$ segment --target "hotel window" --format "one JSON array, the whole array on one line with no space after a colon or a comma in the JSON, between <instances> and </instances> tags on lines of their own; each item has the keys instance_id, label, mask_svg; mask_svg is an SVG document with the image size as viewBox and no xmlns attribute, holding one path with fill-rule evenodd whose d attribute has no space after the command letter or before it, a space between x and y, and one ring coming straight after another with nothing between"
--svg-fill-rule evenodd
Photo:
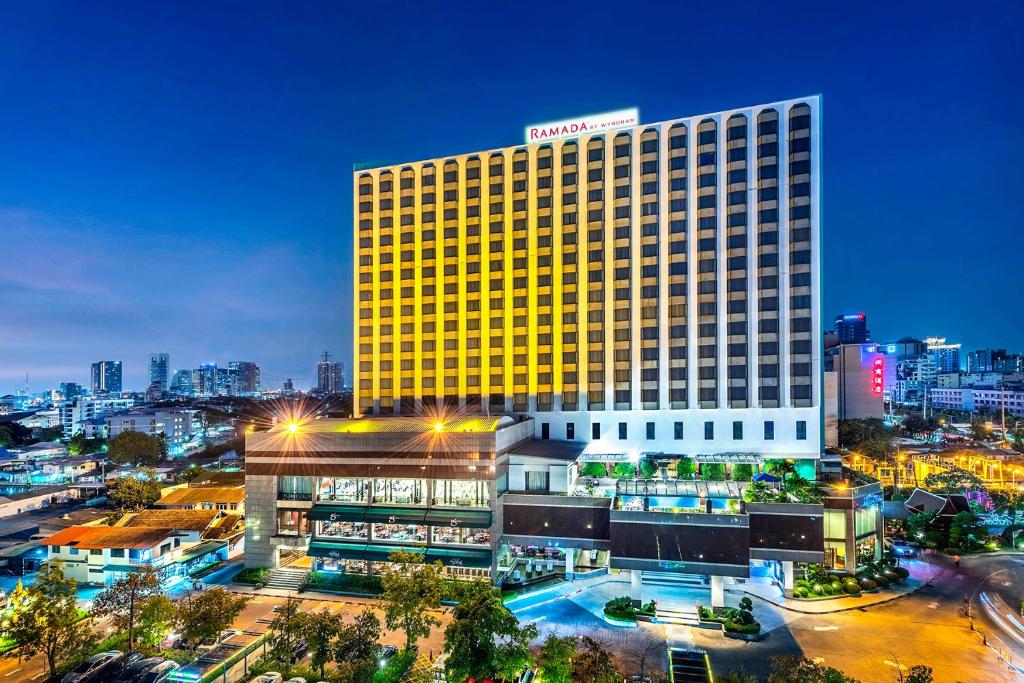
<instances>
[{"instance_id":1,"label":"hotel window","mask_svg":"<svg viewBox=\"0 0 1024 683\"><path fill-rule=\"evenodd\" d=\"M743 440L743 421L733 421L732 427L733 437L734 440Z\"/></svg>"},{"instance_id":2,"label":"hotel window","mask_svg":"<svg viewBox=\"0 0 1024 683\"><path fill-rule=\"evenodd\" d=\"M359 540L366 541L369 537L369 525L361 522L341 521L325 521L317 523L316 533L317 537L322 537Z\"/></svg>"},{"instance_id":3,"label":"hotel window","mask_svg":"<svg viewBox=\"0 0 1024 683\"><path fill-rule=\"evenodd\" d=\"M654 440L656 431L655 422L646 422L646 440Z\"/></svg>"},{"instance_id":4,"label":"hotel window","mask_svg":"<svg viewBox=\"0 0 1024 683\"><path fill-rule=\"evenodd\" d=\"M764 440L774 440L775 434L775 426L774 421L769 420L764 422Z\"/></svg>"},{"instance_id":5,"label":"hotel window","mask_svg":"<svg viewBox=\"0 0 1024 683\"><path fill-rule=\"evenodd\" d=\"M422 505L425 498L425 481L420 479L375 479L373 485L373 503L408 504Z\"/></svg>"},{"instance_id":6,"label":"hotel window","mask_svg":"<svg viewBox=\"0 0 1024 683\"><path fill-rule=\"evenodd\" d=\"M433 485L433 505L442 506L477 507L485 507L489 505L489 485L486 481L468 480L434 480Z\"/></svg>"},{"instance_id":7,"label":"hotel window","mask_svg":"<svg viewBox=\"0 0 1024 683\"><path fill-rule=\"evenodd\" d=\"M375 524L371 526L372 541L378 541L399 542L421 544L426 544L428 527L424 525L402 524L398 523L394 524Z\"/></svg>"},{"instance_id":8,"label":"hotel window","mask_svg":"<svg viewBox=\"0 0 1024 683\"><path fill-rule=\"evenodd\" d=\"M807 440L807 425L806 421L796 421L796 440Z\"/></svg>"},{"instance_id":9,"label":"hotel window","mask_svg":"<svg viewBox=\"0 0 1024 683\"><path fill-rule=\"evenodd\" d=\"M566 440L574 440L575 434L575 426L573 422L568 422L566 425Z\"/></svg>"},{"instance_id":10,"label":"hotel window","mask_svg":"<svg viewBox=\"0 0 1024 683\"><path fill-rule=\"evenodd\" d=\"M600 423L592 423L592 439L596 440L601 438L601 430Z\"/></svg>"},{"instance_id":11,"label":"hotel window","mask_svg":"<svg viewBox=\"0 0 1024 683\"><path fill-rule=\"evenodd\" d=\"M674 423L674 440L684 440L684 422L678 421Z\"/></svg>"},{"instance_id":12,"label":"hotel window","mask_svg":"<svg viewBox=\"0 0 1024 683\"><path fill-rule=\"evenodd\" d=\"M621 441L627 439L627 423L621 421L618 425L618 437Z\"/></svg>"},{"instance_id":13,"label":"hotel window","mask_svg":"<svg viewBox=\"0 0 1024 683\"><path fill-rule=\"evenodd\" d=\"M705 440L714 440L714 425L713 421L705 421L704 426L704 436Z\"/></svg>"},{"instance_id":14,"label":"hotel window","mask_svg":"<svg viewBox=\"0 0 1024 683\"><path fill-rule=\"evenodd\" d=\"M368 496L369 480L364 478L321 478L318 489L318 500L342 502L366 502Z\"/></svg>"},{"instance_id":15,"label":"hotel window","mask_svg":"<svg viewBox=\"0 0 1024 683\"><path fill-rule=\"evenodd\" d=\"M456 526L436 526L431 528L431 544L479 545L489 545L490 541L490 532L486 529L467 529Z\"/></svg>"}]
</instances>

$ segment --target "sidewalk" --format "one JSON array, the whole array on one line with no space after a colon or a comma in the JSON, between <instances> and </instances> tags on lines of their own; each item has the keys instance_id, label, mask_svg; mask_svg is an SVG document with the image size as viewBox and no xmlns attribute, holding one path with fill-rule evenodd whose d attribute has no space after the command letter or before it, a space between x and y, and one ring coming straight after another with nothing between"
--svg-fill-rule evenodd
<instances>
[{"instance_id":1,"label":"sidewalk","mask_svg":"<svg viewBox=\"0 0 1024 683\"><path fill-rule=\"evenodd\" d=\"M816 615L847 611L887 603L915 592L938 577L947 568L943 565L922 560L906 560L901 565L911 573L907 580L896 587L881 589L876 593L862 593L858 596L852 596L811 600L787 598L783 596L781 588L774 584L749 582L726 587L726 592L745 593L781 608L795 613Z\"/></svg>"}]
</instances>

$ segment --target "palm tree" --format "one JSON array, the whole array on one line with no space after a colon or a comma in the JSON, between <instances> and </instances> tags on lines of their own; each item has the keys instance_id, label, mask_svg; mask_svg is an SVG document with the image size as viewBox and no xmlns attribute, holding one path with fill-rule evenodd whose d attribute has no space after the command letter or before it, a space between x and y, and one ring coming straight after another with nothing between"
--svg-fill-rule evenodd
<instances>
[{"instance_id":1,"label":"palm tree","mask_svg":"<svg viewBox=\"0 0 1024 683\"><path fill-rule=\"evenodd\" d=\"M782 480L783 490L787 490L787 485L786 480L788 476L796 476L796 470L792 460L771 460L766 463L766 468L769 473L775 476L779 476Z\"/></svg>"}]
</instances>

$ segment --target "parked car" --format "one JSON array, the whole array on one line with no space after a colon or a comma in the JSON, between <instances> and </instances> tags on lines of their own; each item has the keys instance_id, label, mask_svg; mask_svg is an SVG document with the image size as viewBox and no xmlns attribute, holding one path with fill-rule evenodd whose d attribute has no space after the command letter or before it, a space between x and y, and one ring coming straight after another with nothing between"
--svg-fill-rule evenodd
<instances>
[{"instance_id":1,"label":"parked car","mask_svg":"<svg viewBox=\"0 0 1024 683\"><path fill-rule=\"evenodd\" d=\"M224 631L223 631L215 638L208 638L201 641L200 642L197 649L202 650L207 650L212 649L226 642L231 638L241 634L241 631L234 629L229 629Z\"/></svg>"},{"instance_id":2,"label":"parked car","mask_svg":"<svg viewBox=\"0 0 1024 683\"><path fill-rule=\"evenodd\" d=\"M116 671L113 666L107 674L107 678L112 681L116 681L120 679L128 668L140 661L146 657L138 651L133 651L128 653L120 659L116 666Z\"/></svg>"},{"instance_id":3,"label":"parked car","mask_svg":"<svg viewBox=\"0 0 1024 683\"><path fill-rule=\"evenodd\" d=\"M133 681L133 683L158 683L164 679L173 672L179 669L179 664L172 660L164 660Z\"/></svg>"},{"instance_id":4,"label":"parked car","mask_svg":"<svg viewBox=\"0 0 1024 683\"><path fill-rule=\"evenodd\" d=\"M117 674L109 678L113 683L131 683L155 666L164 661L163 657L155 657L145 658L137 652L132 652L125 656L121 663L120 669Z\"/></svg>"},{"instance_id":5,"label":"parked car","mask_svg":"<svg viewBox=\"0 0 1024 683\"><path fill-rule=\"evenodd\" d=\"M266 672L252 679L249 683L283 683L283 675L277 672Z\"/></svg>"},{"instance_id":6,"label":"parked car","mask_svg":"<svg viewBox=\"0 0 1024 683\"><path fill-rule=\"evenodd\" d=\"M302 677L294 677L290 679L285 683L307 683L306 679Z\"/></svg>"},{"instance_id":7,"label":"parked car","mask_svg":"<svg viewBox=\"0 0 1024 683\"><path fill-rule=\"evenodd\" d=\"M919 553L919 548L915 545L906 541L900 540L893 540L891 543L890 552L894 557L903 558L909 558L916 557Z\"/></svg>"},{"instance_id":8,"label":"parked car","mask_svg":"<svg viewBox=\"0 0 1024 683\"><path fill-rule=\"evenodd\" d=\"M302 660L305 657L308 650L308 645L305 640L300 639L296 643L293 650L290 663L295 664Z\"/></svg>"},{"instance_id":9,"label":"parked car","mask_svg":"<svg viewBox=\"0 0 1024 683\"><path fill-rule=\"evenodd\" d=\"M379 661L381 667L385 666L388 661L397 654L398 648L392 645L382 646Z\"/></svg>"},{"instance_id":10,"label":"parked car","mask_svg":"<svg viewBox=\"0 0 1024 683\"><path fill-rule=\"evenodd\" d=\"M83 683L87 681L96 680L100 675L114 667L124 657L124 653L117 651L106 651L93 656L65 675L62 679L62 683Z\"/></svg>"}]
</instances>

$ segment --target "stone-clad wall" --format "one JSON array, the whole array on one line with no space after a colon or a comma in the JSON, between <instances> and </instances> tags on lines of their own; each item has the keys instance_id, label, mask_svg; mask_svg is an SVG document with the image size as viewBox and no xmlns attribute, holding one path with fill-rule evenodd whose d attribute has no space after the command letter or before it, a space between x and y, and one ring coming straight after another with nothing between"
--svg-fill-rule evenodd
<instances>
[{"instance_id":1,"label":"stone-clad wall","mask_svg":"<svg viewBox=\"0 0 1024 683\"><path fill-rule=\"evenodd\" d=\"M269 475L245 475L246 493L245 567L277 567L278 555L272 540L277 531L277 477Z\"/></svg>"}]
</instances>

